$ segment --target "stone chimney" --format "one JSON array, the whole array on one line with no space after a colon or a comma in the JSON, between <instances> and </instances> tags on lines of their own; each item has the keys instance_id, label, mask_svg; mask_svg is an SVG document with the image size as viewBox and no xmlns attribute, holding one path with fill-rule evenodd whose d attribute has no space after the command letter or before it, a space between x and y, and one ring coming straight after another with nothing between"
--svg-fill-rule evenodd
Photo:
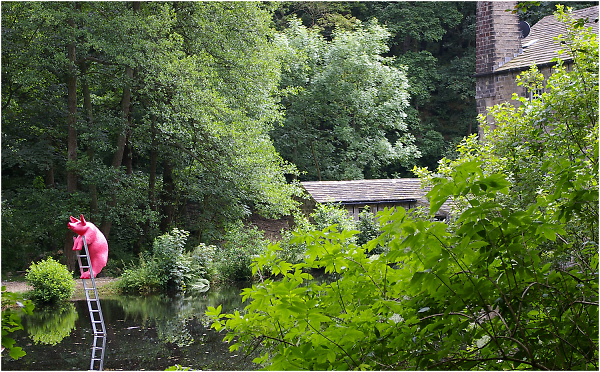
<instances>
[{"instance_id":1,"label":"stone chimney","mask_svg":"<svg viewBox=\"0 0 600 372\"><path fill-rule=\"evenodd\" d=\"M502 2L490 1L478 1L477 6L476 33L476 73L480 74L493 72L497 68L516 56L522 51L521 42L521 33L519 27L519 16L505 10L513 10L517 2L515 1Z\"/></svg>"},{"instance_id":2,"label":"stone chimney","mask_svg":"<svg viewBox=\"0 0 600 372\"><path fill-rule=\"evenodd\" d=\"M511 97L503 97L501 86L502 82L493 75L495 70L522 52L521 39L521 32L519 28L519 19L518 15L506 10L513 10L517 2L513 1L502 2L498 1L478 1L476 9L476 97L478 114L485 114L486 108L502 102L509 101ZM480 139L483 133L480 129Z\"/></svg>"}]
</instances>

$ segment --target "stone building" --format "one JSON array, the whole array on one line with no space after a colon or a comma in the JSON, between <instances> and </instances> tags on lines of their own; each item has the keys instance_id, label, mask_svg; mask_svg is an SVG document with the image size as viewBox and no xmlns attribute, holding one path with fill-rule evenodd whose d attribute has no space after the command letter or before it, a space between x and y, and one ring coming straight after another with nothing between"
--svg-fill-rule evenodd
<instances>
[{"instance_id":1,"label":"stone building","mask_svg":"<svg viewBox=\"0 0 600 372\"><path fill-rule=\"evenodd\" d=\"M518 86L515 82L517 75L535 65L545 77L551 76L552 67L556 64L551 60L557 56L568 63L572 60L568 52L558 56L557 51L562 48L553 38L565 32L565 27L551 15L545 17L530 28L529 33L523 37L518 15L506 10L513 10L517 1L502 2L496 1L479 1L477 5L476 34L476 102L478 114L486 114L486 108L498 104L510 101L513 93L532 98L541 92L526 92L524 87ZM598 33L598 17L599 7L595 6L575 11L571 14L575 19L588 18L586 27L591 26ZM479 137L483 138L482 128L479 128ZM493 123L488 117L488 123L493 128ZM519 101L512 101L513 105L519 105ZM526 33L527 26L522 30Z\"/></svg>"},{"instance_id":2,"label":"stone building","mask_svg":"<svg viewBox=\"0 0 600 372\"><path fill-rule=\"evenodd\" d=\"M317 203L330 203L341 204L356 221L360 213L367 205L370 211L375 214L387 208L402 207L408 210L420 206L429 206L425 194L429 191L421 188L421 181L417 178L404 178L400 179L382 179L339 181L314 181L301 183L305 190L310 194L311 198L303 207L305 214L310 214ZM440 209L435 217L439 220L446 219L450 212L451 206L450 202L446 202Z\"/></svg>"}]
</instances>

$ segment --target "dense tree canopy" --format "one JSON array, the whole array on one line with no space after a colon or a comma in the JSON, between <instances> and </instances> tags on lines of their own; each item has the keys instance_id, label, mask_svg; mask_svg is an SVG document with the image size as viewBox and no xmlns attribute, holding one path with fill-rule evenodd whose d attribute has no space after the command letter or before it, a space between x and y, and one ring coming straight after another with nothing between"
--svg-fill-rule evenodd
<instances>
[{"instance_id":1,"label":"dense tree canopy","mask_svg":"<svg viewBox=\"0 0 600 372\"><path fill-rule=\"evenodd\" d=\"M166 231L172 224L181 224L194 230L198 239L213 238L224 221L242 218L254 210L269 216L286 214L295 203L290 199L298 190L285 182L284 173L295 174L295 169L277 155L268 134L281 115L275 94L279 80L280 68L269 24L271 15L257 3L112 3L94 2L72 3L24 3L2 4L2 100L3 254L10 258L33 256L48 250L56 251L64 246L67 253L71 244L65 234L64 224L70 214L85 214L88 219L97 223L110 239L113 257L119 257L119 247L133 247L135 252L160 229Z\"/></svg>"},{"instance_id":2,"label":"dense tree canopy","mask_svg":"<svg viewBox=\"0 0 600 372\"><path fill-rule=\"evenodd\" d=\"M284 2L275 13L276 24L282 29L293 16L298 16L306 27L316 26L327 40L331 39L336 28L349 31L359 22L366 23L375 19L391 34L386 40L387 50L381 56L394 58L391 66L404 70L408 80L409 106L404 109L407 127L421 156L414 161L417 165L435 168L436 162L467 134L476 132L475 81L473 74L475 67L475 2ZM411 176L410 167L401 162L391 162L377 172L367 173L366 178L402 176ZM279 139L275 137L275 145L279 146Z\"/></svg>"},{"instance_id":3,"label":"dense tree canopy","mask_svg":"<svg viewBox=\"0 0 600 372\"><path fill-rule=\"evenodd\" d=\"M287 52L281 87L290 93L283 100L286 117L282 127L276 128L272 135L278 149L284 157L295 164L304 174L302 178L322 180L347 179L361 179L367 176L380 176L380 168L394 161L408 167L420 154L408 129L404 112L408 105L407 79L403 70L389 66L389 60L380 55L387 50L386 39L389 34L375 22L364 25L358 23L355 30L345 31L338 28L332 34L333 39L329 42L320 35L318 29L307 29L297 20L291 20L289 27L281 35L280 41Z\"/></svg>"}]
</instances>

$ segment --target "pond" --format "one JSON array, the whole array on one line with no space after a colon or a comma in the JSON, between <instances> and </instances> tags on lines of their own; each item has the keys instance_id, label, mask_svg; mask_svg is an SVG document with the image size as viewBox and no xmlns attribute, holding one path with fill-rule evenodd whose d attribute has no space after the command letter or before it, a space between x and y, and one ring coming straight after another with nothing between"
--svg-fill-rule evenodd
<instances>
[{"instance_id":1,"label":"pond","mask_svg":"<svg viewBox=\"0 0 600 372\"><path fill-rule=\"evenodd\" d=\"M209 322L204 313L207 307L223 304L223 311L230 311L243 307L239 293L244 284L213 289L191 296L115 296L100 299L107 331L103 370L162 370L177 364L197 370L251 370L257 368L252 362L253 356L246 357L242 352L229 352L229 344L223 342L224 332L219 333L210 328ZM37 311L22 320L26 329L13 333L13 337L28 354L18 360L2 356L1 370L88 370L90 366L91 349L93 342L93 333L86 301L72 301L58 308Z\"/></svg>"}]
</instances>

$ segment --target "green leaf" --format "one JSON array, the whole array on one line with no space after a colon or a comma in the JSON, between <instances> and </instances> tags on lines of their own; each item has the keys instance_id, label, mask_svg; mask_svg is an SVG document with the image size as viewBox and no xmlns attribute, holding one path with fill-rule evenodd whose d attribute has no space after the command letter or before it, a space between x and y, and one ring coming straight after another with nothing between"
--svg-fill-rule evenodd
<instances>
[{"instance_id":1,"label":"green leaf","mask_svg":"<svg viewBox=\"0 0 600 372\"><path fill-rule=\"evenodd\" d=\"M12 358L16 360L26 355L26 354L21 347L13 347L12 349L11 347L9 354Z\"/></svg>"}]
</instances>

